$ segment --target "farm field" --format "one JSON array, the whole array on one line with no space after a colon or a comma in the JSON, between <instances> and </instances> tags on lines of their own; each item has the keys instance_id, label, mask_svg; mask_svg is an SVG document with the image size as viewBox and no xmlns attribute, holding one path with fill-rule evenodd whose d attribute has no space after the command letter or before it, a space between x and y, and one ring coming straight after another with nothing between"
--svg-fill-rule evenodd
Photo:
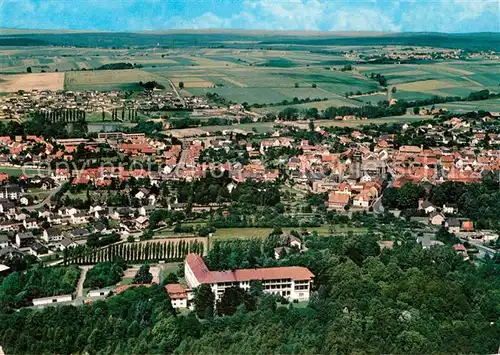
<instances>
[{"instance_id":1,"label":"farm field","mask_svg":"<svg viewBox=\"0 0 500 355\"><path fill-rule=\"evenodd\" d=\"M301 104L291 105L285 105L271 106L259 108L252 108L252 111L263 113L275 113L279 112L288 107L294 107L301 110L311 108L316 108L320 111L324 110L329 107L336 106L334 107L343 106L357 107L362 106L363 102L358 102L352 99L343 98L342 96L337 98L321 101L310 102Z\"/></svg>"},{"instance_id":2,"label":"farm field","mask_svg":"<svg viewBox=\"0 0 500 355\"><path fill-rule=\"evenodd\" d=\"M397 99L416 100L436 96L466 96L471 92L487 89L494 92L499 91L500 77L500 61L496 60L488 61L457 61L440 62L429 64L403 64L369 65L361 64L355 68L360 74L370 76L372 73L384 75L387 79L390 86L395 86L398 91L392 96Z\"/></svg>"},{"instance_id":3,"label":"farm field","mask_svg":"<svg viewBox=\"0 0 500 355\"><path fill-rule=\"evenodd\" d=\"M437 108L445 108L453 112L465 112L481 110L487 111L500 112L500 99L492 99L488 100L479 101L463 102L454 102L439 104L434 105Z\"/></svg>"},{"instance_id":4,"label":"farm field","mask_svg":"<svg viewBox=\"0 0 500 355\"><path fill-rule=\"evenodd\" d=\"M53 73L34 73L26 74L4 75L0 75L0 92L16 92L20 90L50 90L55 91L64 89L64 73L55 72Z\"/></svg>"},{"instance_id":5,"label":"farm field","mask_svg":"<svg viewBox=\"0 0 500 355\"><path fill-rule=\"evenodd\" d=\"M331 127L335 126L342 127L355 127L363 125L374 124L396 123L399 122L413 122L428 119L433 119L433 116L426 116L408 115L403 116L397 116L380 118L376 119L362 120L341 120L343 121L335 120L317 120L316 125L324 127Z\"/></svg>"},{"instance_id":6,"label":"farm field","mask_svg":"<svg viewBox=\"0 0 500 355\"><path fill-rule=\"evenodd\" d=\"M151 73L138 69L130 69L126 70L109 70L89 71L67 72L64 82L64 88L67 90L143 90L138 84L141 81L145 82L150 81L156 81L168 88L169 88L168 80L165 80Z\"/></svg>"},{"instance_id":7,"label":"farm field","mask_svg":"<svg viewBox=\"0 0 500 355\"><path fill-rule=\"evenodd\" d=\"M357 50L360 46L322 46L323 51L309 51L306 46L291 48L277 44L274 49L242 48L240 43L227 42L232 48L131 48L125 49L46 47L5 47L0 54L0 91L15 91L19 89L42 88L76 90L139 90L137 83L141 81L157 81L168 89L170 79L177 87L181 81L185 84L181 94L186 96L216 93L228 101L252 104L277 103L295 98L321 98L327 101L304 104L300 107L316 107L320 110L330 106L359 106L368 103L374 104L386 98L380 94L352 99L345 99L345 92L363 93L382 90L377 81L370 79L371 73L382 74L387 78L389 87L395 86L397 90L392 96L397 99L410 101L438 96L467 96L470 92L482 90L498 91L500 82L500 60L437 61L414 64L372 64L345 57L342 53L351 50ZM138 69L128 70L91 71L103 65L118 62L134 63ZM25 73L28 66L34 71L30 76L11 76L6 73ZM260 112L276 112L282 108L278 106L264 109ZM353 64L353 71L340 71L345 64ZM6 76L15 80L4 81Z\"/></svg>"}]
</instances>

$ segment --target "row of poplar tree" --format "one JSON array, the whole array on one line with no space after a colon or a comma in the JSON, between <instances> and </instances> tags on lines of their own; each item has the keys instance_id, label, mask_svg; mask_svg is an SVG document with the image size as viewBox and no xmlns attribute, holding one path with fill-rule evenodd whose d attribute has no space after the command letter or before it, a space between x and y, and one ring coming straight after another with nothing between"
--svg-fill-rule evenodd
<instances>
[{"instance_id":1,"label":"row of poplar tree","mask_svg":"<svg viewBox=\"0 0 500 355\"><path fill-rule=\"evenodd\" d=\"M192 240L188 242L184 240L179 241L157 242L135 243L123 243L113 244L104 248L94 248L84 245L64 250L64 265L75 264L94 264L100 262L112 261L117 257L121 257L126 262L139 262L156 260L175 261L181 261L190 253L203 254L204 248L203 242L196 240Z\"/></svg>"},{"instance_id":2,"label":"row of poplar tree","mask_svg":"<svg viewBox=\"0 0 500 355\"><path fill-rule=\"evenodd\" d=\"M60 109L49 111L36 111L36 115L41 118L45 121L52 122L70 122L85 121L86 117L86 112L83 110L75 109L71 109Z\"/></svg>"},{"instance_id":3,"label":"row of poplar tree","mask_svg":"<svg viewBox=\"0 0 500 355\"><path fill-rule=\"evenodd\" d=\"M116 121L120 115L120 117L121 121L125 121L127 119L128 121L135 122L138 120L138 113L136 109L123 107L120 113L119 109L113 109L111 113L112 113L112 120Z\"/></svg>"}]
</instances>

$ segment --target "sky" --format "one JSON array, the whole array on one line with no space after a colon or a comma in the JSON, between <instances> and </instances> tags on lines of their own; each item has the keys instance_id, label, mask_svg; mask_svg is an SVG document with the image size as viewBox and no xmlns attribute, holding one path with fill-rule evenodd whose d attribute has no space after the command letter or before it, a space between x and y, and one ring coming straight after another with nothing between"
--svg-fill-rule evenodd
<instances>
[{"instance_id":1,"label":"sky","mask_svg":"<svg viewBox=\"0 0 500 355\"><path fill-rule=\"evenodd\" d=\"M92 30L115 31L136 31L182 29L224 29L346 31L423 32L500 32L500 0L0 0L0 27L7 28Z\"/></svg>"}]
</instances>

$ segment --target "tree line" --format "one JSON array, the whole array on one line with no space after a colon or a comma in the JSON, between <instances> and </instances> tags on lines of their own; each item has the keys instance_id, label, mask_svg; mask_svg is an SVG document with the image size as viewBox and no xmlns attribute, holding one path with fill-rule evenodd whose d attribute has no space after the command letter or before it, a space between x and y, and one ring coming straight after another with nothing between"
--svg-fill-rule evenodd
<instances>
[{"instance_id":1,"label":"tree line","mask_svg":"<svg viewBox=\"0 0 500 355\"><path fill-rule=\"evenodd\" d=\"M407 108L414 108L418 113L419 107L449 102L470 101L480 101L500 97L500 93L492 93L488 90L483 90L471 93L465 97L444 97L436 96L428 99L409 101L399 100L396 104L391 105L386 101L381 101L376 106L372 105L368 105L357 107L342 106L338 107L329 107L322 112L317 114L314 118L329 119L334 119L338 116L351 116L371 118L378 118L392 116L398 116L406 114ZM293 121L300 119L308 111L302 111L295 107L288 107L279 112L277 116L280 120Z\"/></svg>"},{"instance_id":2,"label":"tree line","mask_svg":"<svg viewBox=\"0 0 500 355\"><path fill-rule=\"evenodd\" d=\"M55 123L56 122L63 122L70 123L68 122L86 121L86 113L84 110L76 109L55 109L57 110L43 111L39 110L35 112L35 115L47 122Z\"/></svg>"},{"instance_id":3,"label":"tree line","mask_svg":"<svg viewBox=\"0 0 500 355\"><path fill-rule=\"evenodd\" d=\"M138 122L138 113L137 109L131 108L122 107L121 109L112 109L112 113L111 111L113 121L117 121L119 120L123 121L127 120L133 122ZM103 113L103 120L105 119L104 114L104 110Z\"/></svg>"},{"instance_id":4,"label":"tree line","mask_svg":"<svg viewBox=\"0 0 500 355\"><path fill-rule=\"evenodd\" d=\"M203 254L204 248L204 243L197 240L186 241L182 239L178 241L159 242L131 243L117 243L104 248L93 248L86 245L74 247L76 248L65 249L63 256L65 265L72 264L93 264L101 262L107 262L115 260L117 258L121 258L126 262L140 262L156 260L177 261L182 261L188 253L194 253Z\"/></svg>"}]
</instances>

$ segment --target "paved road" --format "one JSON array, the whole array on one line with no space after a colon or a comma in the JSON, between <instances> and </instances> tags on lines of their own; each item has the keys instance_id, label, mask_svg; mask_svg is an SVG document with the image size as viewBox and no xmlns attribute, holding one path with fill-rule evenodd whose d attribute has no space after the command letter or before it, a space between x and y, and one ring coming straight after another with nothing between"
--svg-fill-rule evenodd
<instances>
[{"instance_id":1,"label":"paved road","mask_svg":"<svg viewBox=\"0 0 500 355\"><path fill-rule=\"evenodd\" d=\"M83 295L83 285L86 277L87 271L92 267L90 266L80 266L80 268L82 271L77 286L77 297L82 297Z\"/></svg>"},{"instance_id":2,"label":"paved road","mask_svg":"<svg viewBox=\"0 0 500 355\"><path fill-rule=\"evenodd\" d=\"M373 205L373 212L377 214L383 214L385 210L382 203L382 197L383 195L380 196L380 197L376 199Z\"/></svg>"},{"instance_id":3,"label":"paved road","mask_svg":"<svg viewBox=\"0 0 500 355\"><path fill-rule=\"evenodd\" d=\"M485 246L475 241L469 239L463 238L459 238L462 243L467 242L471 245L475 247L479 250L482 255L487 254L492 257L498 252L496 250Z\"/></svg>"},{"instance_id":4,"label":"paved road","mask_svg":"<svg viewBox=\"0 0 500 355\"><path fill-rule=\"evenodd\" d=\"M173 173L175 177L176 176L180 176L179 171L185 168L185 163L190 150L186 149L183 149L180 156L179 161L176 166Z\"/></svg>"},{"instance_id":5,"label":"paved road","mask_svg":"<svg viewBox=\"0 0 500 355\"><path fill-rule=\"evenodd\" d=\"M177 96L178 98L181 102L183 106L185 106L185 102L183 98L179 93L173 82L170 79L168 80L173 90Z\"/></svg>"}]
</instances>

